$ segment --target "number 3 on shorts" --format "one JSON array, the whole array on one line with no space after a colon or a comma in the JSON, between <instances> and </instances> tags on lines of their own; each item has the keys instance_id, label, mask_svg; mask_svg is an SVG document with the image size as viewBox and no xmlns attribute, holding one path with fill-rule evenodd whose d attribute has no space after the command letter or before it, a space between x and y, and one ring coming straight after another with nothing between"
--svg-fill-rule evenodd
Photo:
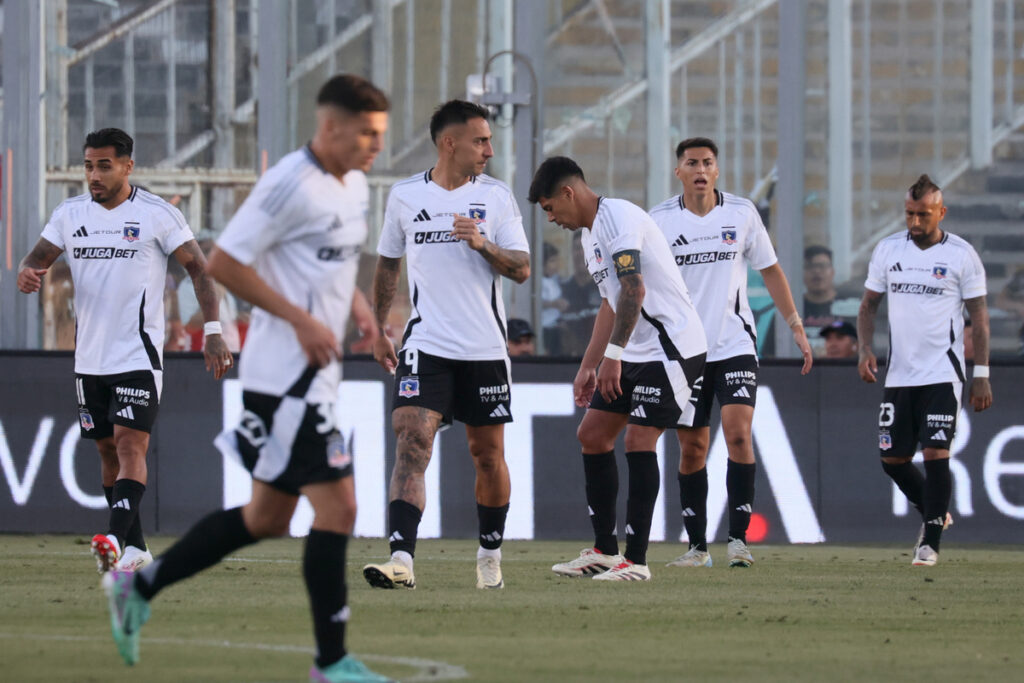
<instances>
[{"instance_id":1,"label":"number 3 on shorts","mask_svg":"<svg viewBox=\"0 0 1024 683\"><path fill-rule=\"evenodd\" d=\"M879 424L880 427L887 427L892 425L894 421L894 403L886 402L880 405Z\"/></svg>"}]
</instances>

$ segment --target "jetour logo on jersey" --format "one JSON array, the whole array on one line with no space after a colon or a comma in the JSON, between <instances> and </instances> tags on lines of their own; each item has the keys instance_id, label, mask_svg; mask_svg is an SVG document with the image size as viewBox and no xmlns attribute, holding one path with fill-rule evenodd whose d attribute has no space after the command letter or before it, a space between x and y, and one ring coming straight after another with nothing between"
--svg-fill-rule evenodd
<instances>
[{"instance_id":1,"label":"jetour logo on jersey","mask_svg":"<svg viewBox=\"0 0 1024 683\"><path fill-rule=\"evenodd\" d=\"M724 244L731 245L736 243L737 231L734 226L724 226L721 231L722 241Z\"/></svg>"}]
</instances>

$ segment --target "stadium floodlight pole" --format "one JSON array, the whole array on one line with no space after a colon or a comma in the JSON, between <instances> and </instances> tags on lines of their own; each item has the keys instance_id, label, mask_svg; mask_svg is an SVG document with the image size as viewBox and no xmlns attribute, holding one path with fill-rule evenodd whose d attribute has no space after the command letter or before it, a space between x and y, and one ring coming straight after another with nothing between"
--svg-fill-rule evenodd
<instances>
[{"instance_id":1,"label":"stadium floodlight pole","mask_svg":"<svg viewBox=\"0 0 1024 683\"><path fill-rule=\"evenodd\" d=\"M532 62L528 56L516 50L502 50L493 54L486 60L480 82L483 89L479 102L486 106L512 105L515 119L517 107L529 107L528 135L522 137L530 141L524 152L524 146L517 144L515 172L515 196L525 197L529 181L541 155L539 128L540 97L538 80ZM530 92L517 89L509 93L488 91L488 75L493 62L501 56L510 56L525 66L530 78ZM533 245L531 273L543 273L543 250L536 246L543 243L542 224L536 220L536 209L531 206L526 217L527 230ZM539 326L542 305L541 288L543 278L535 276L530 279L531 305L531 321L535 327ZM545 351L543 335L539 335L536 339L538 354Z\"/></svg>"}]
</instances>

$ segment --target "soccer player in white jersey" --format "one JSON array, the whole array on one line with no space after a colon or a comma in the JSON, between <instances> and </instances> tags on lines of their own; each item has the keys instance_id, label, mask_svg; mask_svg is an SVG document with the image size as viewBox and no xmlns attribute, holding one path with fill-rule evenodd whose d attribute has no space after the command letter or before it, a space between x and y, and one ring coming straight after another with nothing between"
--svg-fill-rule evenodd
<instances>
[{"instance_id":1,"label":"soccer player in white jersey","mask_svg":"<svg viewBox=\"0 0 1024 683\"><path fill-rule=\"evenodd\" d=\"M477 588L503 588L500 550L510 498L510 479L504 456L504 423L512 421L509 384L510 376L501 276L522 284L529 276L529 248L518 207L508 186L482 173L493 152L487 109L458 99L439 106L430 120L430 133L439 153L435 167L395 184L390 191L380 240L373 288L376 319L383 330L395 295L402 256L408 256L408 277L413 307L398 353L385 333L375 341L374 359L395 376L391 424L397 436L396 461L390 480L388 525L391 559L364 567L364 578L378 588L415 587L413 563L418 527L426 501L424 478L437 429L456 420L463 421L476 474L475 488L480 544L477 555Z\"/></svg>"},{"instance_id":2,"label":"soccer player in white jersey","mask_svg":"<svg viewBox=\"0 0 1024 683\"><path fill-rule=\"evenodd\" d=\"M329 79L317 95L316 130L311 143L283 157L262 176L222 233L210 258L210 272L237 296L253 303L252 321L239 363L244 409L240 424L223 432L215 442L220 450L239 459L253 474L252 499L246 506L210 513L150 566L134 574L111 573L107 584L115 642L128 664L138 660L138 630L149 617L149 601L161 590L216 563L229 554L260 539L285 535L300 495L306 496L315 511L302 562L317 647L311 682L385 681L345 651L345 628L349 613L344 559L356 512L352 457L334 423L334 405L341 376L339 340L345 329L355 287L358 257L367 234L368 185L365 175L382 147L388 121L389 99L367 80L348 74Z\"/></svg>"},{"instance_id":3,"label":"soccer player in white jersey","mask_svg":"<svg viewBox=\"0 0 1024 683\"><path fill-rule=\"evenodd\" d=\"M588 408L577 432L582 448L587 500L595 536L594 548L585 549L578 558L551 567L556 574L616 581L645 581L651 578L646 556L653 513L661 480L655 446L664 429L692 425L697 390L703 373L707 348L704 331L664 236L648 214L628 201L600 197L589 187L579 166L567 157L551 157L534 174L528 201L539 204L551 221L568 230L582 229L581 242L587 266L603 298L591 337L573 386L576 405ZM614 450L617 437L624 430L629 479L626 512L626 546L624 555L619 555L616 529L617 469Z\"/></svg>"},{"instance_id":4,"label":"soccer player in white jersey","mask_svg":"<svg viewBox=\"0 0 1024 683\"><path fill-rule=\"evenodd\" d=\"M747 299L747 268L758 269L781 317L791 326L794 341L803 355L802 375L811 371L812 352L785 276L757 210L749 200L716 190L718 147L709 138L698 137L682 140L676 148L677 164L675 174L683 186L683 192L653 208L650 213L671 245L675 261L688 287L707 334L708 353L702 386L698 393L694 426L677 429L681 453L678 477L684 526L689 538L689 550L668 566L707 567L713 566L706 539L708 482L706 464L709 446L711 409L716 397L721 407L721 422L728 452L726 481L729 524L727 554L730 567L749 567L754 561L745 539L752 512L756 468L751 432L757 387L758 366L754 318Z\"/></svg>"},{"instance_id":5,"label":"soccer player in white jersey","mask_svg":"<svg viewBox=\"0 0 1024 683\"><path fill-rule=\"evenodd\" d=\"M879 241L872 255L858 317L859 373L864 382L876 383L877 360L872 348L876 313L883 296L887 293L890 345L883 398L879 415L879 450L883 469L921 514L923 522L912 561L913 566L933 566L937 560L942 531L953 521L948 511L952 488L949 460L965 381L963 306L970 314L975 366L968 398L975 411L984 411L993 404L989 373L989 321L986 300L986 274L978 254L966 240L942 230L940 224L946 213L941 189L926 175L921 175L905 196L906 230ZM911 462L919 443L924 456L924 476Z\"/></svg>"},{"instance_id":6,"label":"soccer player in white jersey","mask_svg":"<svg viewBox=\"0 0 1024 683\"><path fill-rule=\"evenodd\" d=\"M84 144L84 169L90 192L65 200L54 211L34 249L20 262L18 288L28 294L39 290L44 273L66 251L75 287L74 298L76 321L75 381L81 437L95 441L100 455L102 484L110 510L108 531L93 536L91 547L101 574L116 566L131 571L153 560L143 537L139 512L147 481L146 455L162 387L162 354L165 322L163 296L168 257L172 254L190 275L206 325L205 363L218 380L232 364L232 357L221 336L215 285L206 273L206 260L181 212L158 197L128 183L134 166L132 137L120 129L108 128L89 133Z\"/></svg>"}]
</instances>

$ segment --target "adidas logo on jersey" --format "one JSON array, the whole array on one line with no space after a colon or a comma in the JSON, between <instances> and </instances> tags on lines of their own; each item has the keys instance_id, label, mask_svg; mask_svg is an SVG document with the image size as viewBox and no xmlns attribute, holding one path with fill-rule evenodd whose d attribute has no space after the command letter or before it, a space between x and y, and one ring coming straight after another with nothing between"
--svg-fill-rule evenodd
<instances>
[{"instance_id":1,"label":"adidas logo on jersey","mask_svg":"<svg viewBox=\"0 0 1024 683\"><path fill-rule=\"evenodd\" d=\"M646 419L647 416L642 405L638 405L636 409L633 410L630 414L630 416L640 418Z\"/></svg>"},{"instance_id":2,"label":"adidas logo on jersey","mask_svg":"<svg viewBox=\"0 0 1024 683\"><path fill-rule=\"evenodd\" d=\"M898 262L890 268L890 272L902 272L903 270L899 262Z\"/></svg>"},{"instance_id":3,"label":"adidas logo on jersey","mask_svg":"<svg viewBox=\"0 0 1024 683\"><path fill-rule=\"evenodd\" d=\"M425 209L421 209L421 210L413 220L412 222L419 222L430 221L431 219L430 215L426 211Z\"/></svg>"},{"instance_id":4,"label":"adidas logo on jersey","mask_svg":"<svg viewBox=\"0 0 1024 683\"><path fill-rule=\"evenodd\" d=\"M934 441L946 441L947 437L944 430L940 429L940 430L933 434L930 438Z\"/></svg>"},{"instance_id":5,"label":"adidas logo on jersey","mask_svg":"<svg viewBox=\"0 0 1024 683\"><path fill-rule=\"evenodd\" d=\"M498 404L498 406L491 412L489 416L493 418L506 417L510 415L510 414L503 404Z\"/></svg>"},{"instance_id":6,"label":"adidas logo on jersey","mask_svg":"<svg viewBox=\"0 0 1024 683\"><path fill-rule=\"evenodd\" d=\"M688 245L688 242L683 235L679 235L679 237L673 242L672 246L681 246Z\"/></svg>"},{"instance_id":7,"label":"adidas logo on jersey","mask_svg":"<svg viewBox=\"0 0 1024 683\"><path fill-rule=\"evenodd\" d=\"M135 418L131 406L127 406L124 408L116 412L117 416L122 418L131 420L135 420Z\"/></svg>"},{"instance_id":8,"label":"adidas logo on jersey","mask_svg":"<svg viewBox=\"0 0 1024 683\"><path fill-rule=\"evenodd\" d=\"M118 509L131 510L131 507L128 498L123 498L112 505L110 509Z\"/></svg>"},{"instance_id":9,"label":"adidas logo on jersey","mask_svg":"<svg viewBox=\"0 0 1024 683\"><path fill-rule=\"evenodd\" d=\"M739 397L750 398L751 396L749 392L745 386L741 386L737 391L733 393L733 397Z\"/></svg>"},{"instance_id":10,"label":"adidas logo on jersey","mask_svg":"<svg viewBox=\"0 0 1024 683\"><path fill-rule=\"evenodd\" d=\"M735 508L735 510L748 513L752 513L752 507L750 503L744 504Z\"/></svg>"},{"instance_id":11,"label":"adidas logo on jersey","mask_svg":"<svg viewBox=\"0 0 1024 683\"><path fill-rule=\"evenodd\" d=\"M89 237L88 232L83 224L77 231L76 230L73 234L74 237Z\"/></svg>"}]
</instances>

